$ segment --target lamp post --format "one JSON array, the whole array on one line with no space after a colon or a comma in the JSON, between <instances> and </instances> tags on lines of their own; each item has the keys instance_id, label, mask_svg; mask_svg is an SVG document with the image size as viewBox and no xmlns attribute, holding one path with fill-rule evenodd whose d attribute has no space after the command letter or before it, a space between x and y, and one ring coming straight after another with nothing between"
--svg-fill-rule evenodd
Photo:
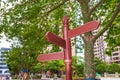
<instances>
[{"instance_id":1,"label":"lamp post","mask_svg":"<svg viewBox=\"0 0 120 80\"><path fill-rule=\"evenodd\" d=\"M22 50L21 57L21 65L20 76L20 80L22 80L23 72L23 66L22 68L23 64L23 58L22 57L24 53L23 52Z\"/></svg>"},{"instance_id":2,"label":"lamp post","mask_svg":"<svg viewBox=\"0 0 120 80\"><path fill-rule=\"evenodd\" d=\"M21 71L23 67L22 68L23 64L23 58L22 57L24 53L23 52L22 50L21 57Z\"/></svg>"},{"instance_id":3,"label":"lamp post","mask_svg":"<svg viewBox=\"0 0 120 80\"><path fill-rule=\"evenodd\" d=\"M21 65L23 66L23 58L22 59L21 57L22 64ZM24 53L22 50L22 57L23 57ZM22 67L22 68L23 68L23 67Z\"/></svg>"}]
</instances>

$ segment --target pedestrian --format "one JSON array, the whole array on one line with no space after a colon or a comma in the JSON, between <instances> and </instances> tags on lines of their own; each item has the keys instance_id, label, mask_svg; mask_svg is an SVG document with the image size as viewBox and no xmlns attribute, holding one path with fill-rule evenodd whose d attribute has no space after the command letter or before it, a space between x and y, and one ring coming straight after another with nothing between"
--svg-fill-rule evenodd
<instances>
[{"instance_id":1,"label":"pedestrian","mask_svg":"<svg viewBox=\"0 0 120 80\"><path fill-rule=\"evenodd\" d=\"M51 73L49 69L46 73L46 77L49 78L51 77Z\"/></svg>"}]
</instances>

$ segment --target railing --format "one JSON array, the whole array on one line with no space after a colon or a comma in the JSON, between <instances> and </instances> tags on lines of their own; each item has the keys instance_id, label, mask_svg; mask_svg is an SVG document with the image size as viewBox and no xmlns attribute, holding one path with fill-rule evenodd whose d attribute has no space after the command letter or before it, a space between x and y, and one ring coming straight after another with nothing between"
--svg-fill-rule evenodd
<instances>
[{"instance_id":1,"label":"railing","mask_svg":"<svg viewBox=\"0 0 120 80\"><path fill-rule=\"evenodd\" d=\"M119 77L119 76L118 72L112 73L106 73L105 71L104 76L105 77L117 77L115 78Z\"/></svg>"}]
</instances>

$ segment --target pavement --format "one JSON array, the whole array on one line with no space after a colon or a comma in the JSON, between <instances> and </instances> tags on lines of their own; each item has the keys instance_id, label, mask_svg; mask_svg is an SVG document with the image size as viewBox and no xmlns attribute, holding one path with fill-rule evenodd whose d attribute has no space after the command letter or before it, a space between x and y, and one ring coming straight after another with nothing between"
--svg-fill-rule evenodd
<instances>
[{"instance_id":1,"label":"pavement","mask_svg":"<svg viewBox=\"0 0 120 80\"><path fill-rule=\"evenodd\" d=\"M120 78L107 77L105 78L106 77L101 77L101 80L120 80ZM48 78L50 79L46 78L48 79L28 79L31 80L64 80L60 78L58 79ZM21 80L19 79L11 79L14 80Z\"/></svg>"},{"instance_id":2,"label":"pavement","mask_svg":"<svg viewBox=\"0 0 120 80\"><path fill-rule=\"evenodd\" d=\"M101 77L101 80L120 80L120 78L107 77L105 78L106 77ZM43 80L64 80L62 78L56 79L51 78L47 79L40 79Z\"/></svg>"},{"instance_id":3,"label":"pavement","mask_svg":"<svg viewBox=\"0 0 120 80\"><path fill-rule=\"evenodd\" d=\"M105 78L106 77L101 77L101 80L120 80L120 78L107 77ZM48 79L38 79L41 80L65 80L61 78L57 79L50 78ZM34 80L34 79L33 78L33 80Z\"/></svg>"},{"instance_id":4,"label":"pavement","mask_svg":"<svg viewBox=\"0 0 120 80\"><path fill-rule=\"evenodd\" d=\"M108 77L104 78L106 77L102 77L101 80L120 80L120 78L118 78Z\"/></svg>"}]
</instances>

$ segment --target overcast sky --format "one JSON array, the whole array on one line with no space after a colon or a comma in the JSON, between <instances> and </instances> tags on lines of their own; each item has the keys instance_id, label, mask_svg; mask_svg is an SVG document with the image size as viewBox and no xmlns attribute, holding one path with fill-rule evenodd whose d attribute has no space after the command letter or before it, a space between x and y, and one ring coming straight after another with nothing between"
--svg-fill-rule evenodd
<instances>
[{"instance_id":1,"label":"overcast sky","mask_svg":"<svg viewBox=\"0 0 120 80\"><path fill-rule=\"evenodd\" d=\"M10 42L6 41L7 38L6 37L2 32L1 36L4 36L0 38L0 49L1 47L10 48L11 44Z\"/></svg>"},{"instance_id":2,"label":"overcast sky","mask_svg":"<svg viewBox=\"0 0 120 80\"><path fill-rule=\"evenodd\" d=\"M10 48L11 43L6 41L5 39L0 39L0 49L1 47Z\"/></svg>"}]
</instances>

